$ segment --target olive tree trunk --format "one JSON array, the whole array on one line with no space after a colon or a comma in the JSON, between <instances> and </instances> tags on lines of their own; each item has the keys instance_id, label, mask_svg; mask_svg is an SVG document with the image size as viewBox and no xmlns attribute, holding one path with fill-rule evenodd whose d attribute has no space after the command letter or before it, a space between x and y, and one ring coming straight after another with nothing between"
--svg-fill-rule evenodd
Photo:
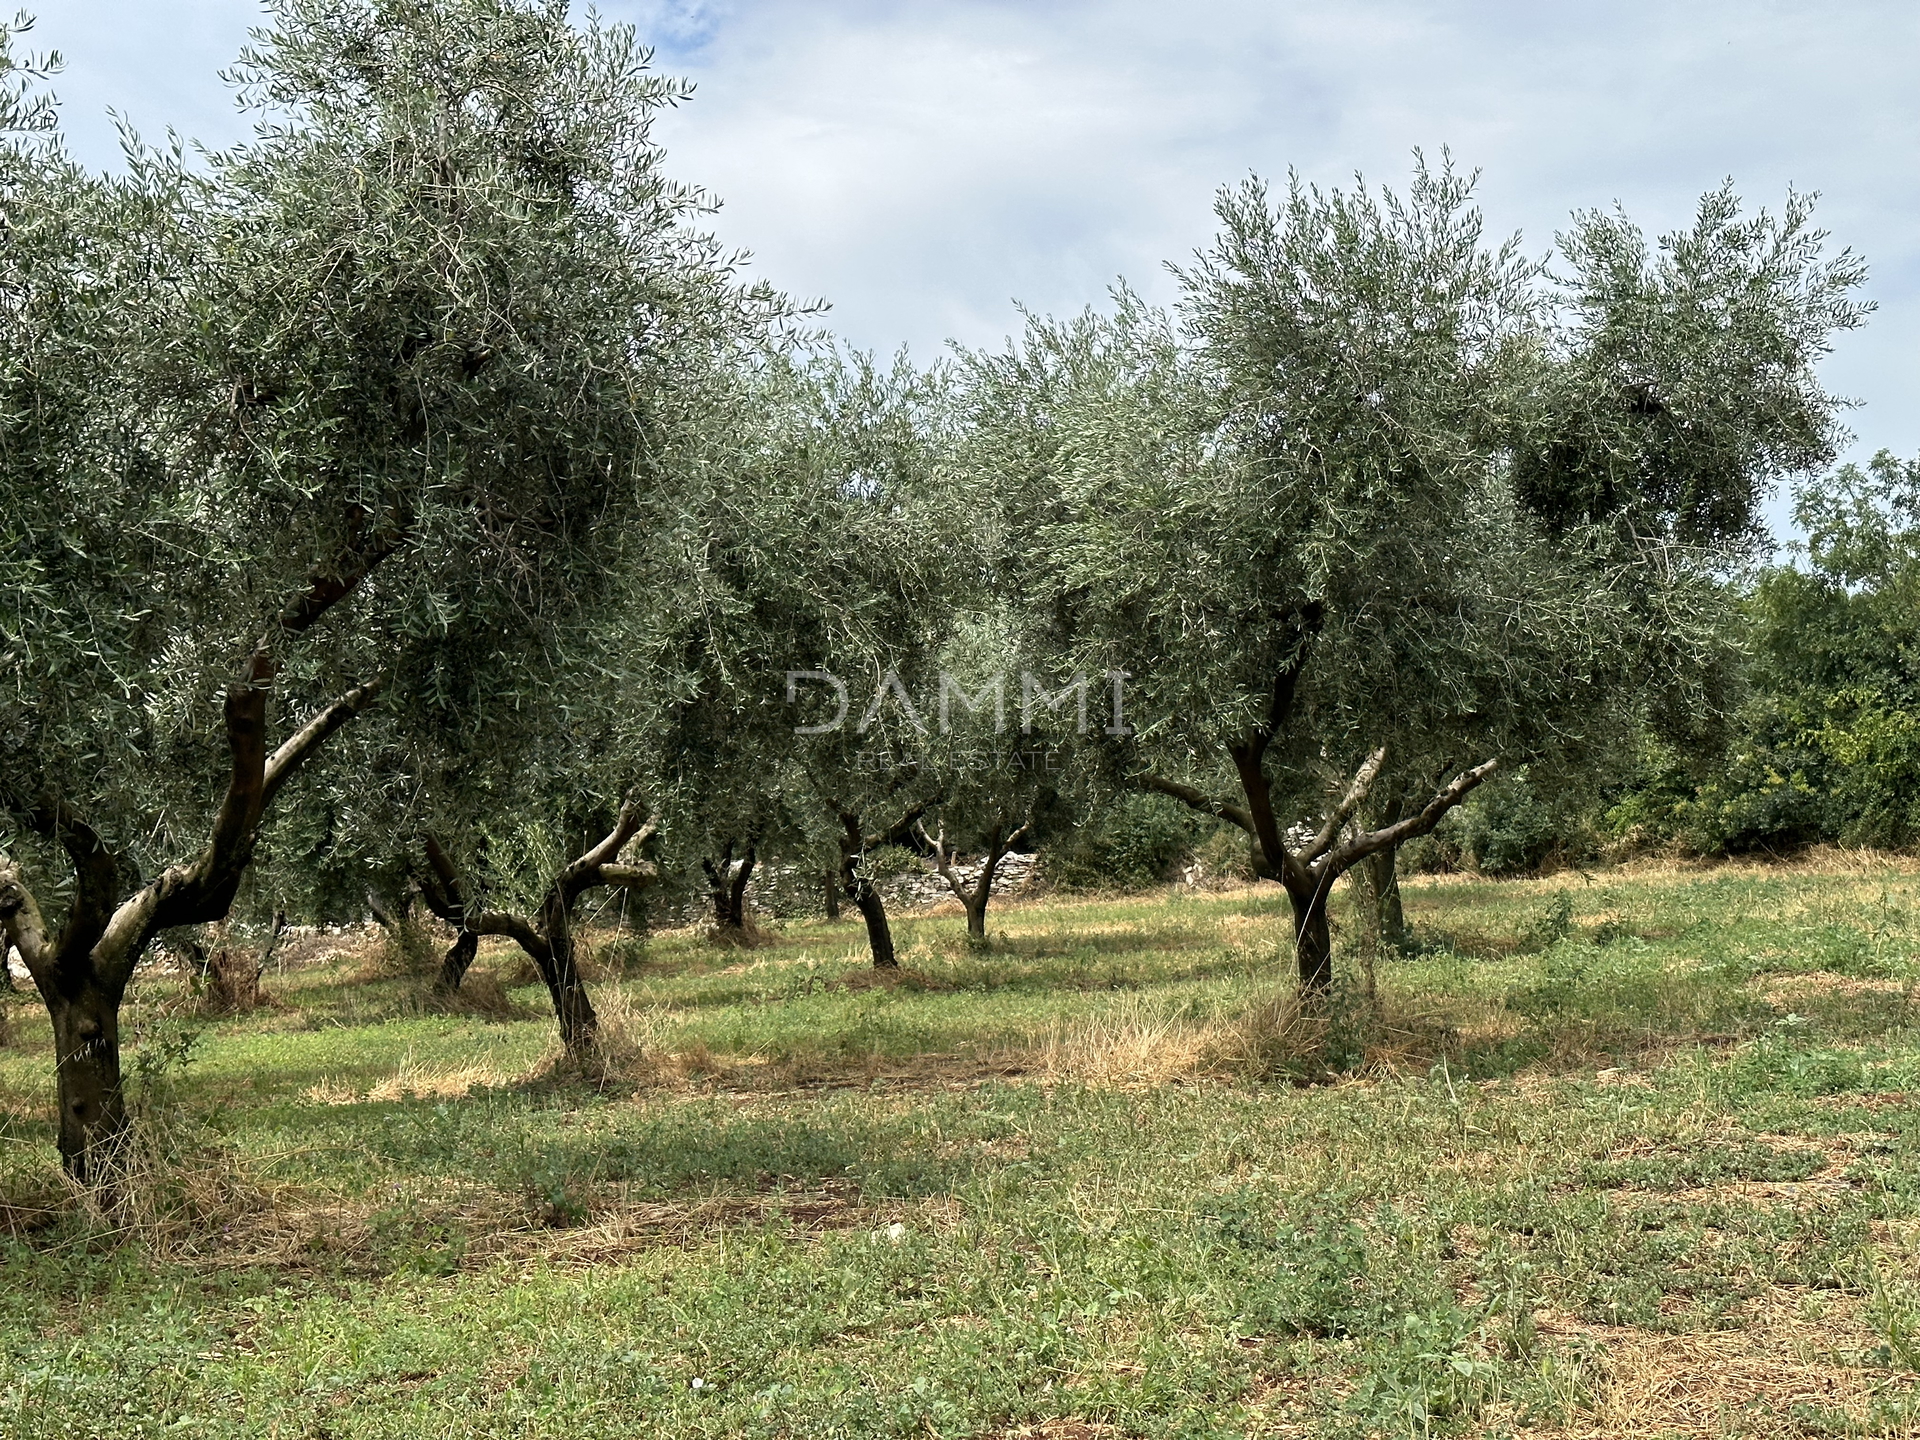
<instances>
[{"instance_id":1,"label":"olive tree trunk","mask_svg":"<svg viewBox=\"0 0 1920 1440\"><path fill-rule=\"evenodd\" d=\"M56 934L49 927L18 863L0 854L0 928L25 962L47 1007L56 1042L59 1147L64 1169L82 1183L97 1184L109 1173L126 1123L117 1016L128 984L147 944L162 930L224 920L252 858L261 821L281 787L330 735L372 703L385 679L360 684L327 706L271 753L266 748L266 702L276 668L264 640L250 660L246 676L229 689L223 706L232 774L205 847L190 861L173 865L129 895L121 893L125 866L86 822L59 798L43 795L22 813L27 826L57 842L67 854L75 875L65 921Z\"/></svg>"},{"instance_id":2,"label":"olive tree trunk","mask_svg":"<svg viewBox=\"0 0 1920 1440\"><path fill-rule=\"evenodd\" d=\"M118 1023L120 992L84 984L76 994L58 996L49 1002L55 1046L59 1117L57 1144L66 1171L79 1182L92 1184L108 1170L128 1120L122 1081Z\"/></svg>"},{"instance_id":3,"label":"olive tree trunk","mask_svg":"<svg viewBox=\"0 0 1920 1440\"><path fill-rule=\"evenodd\" d=\"M857 878L849 883L848 894L865 923L873 964L876 969L889 970L899 968L883 897L869 879Z\"/></svg>"},{"instance_id":4,"label":"olive tree trunk","mask_svg":"<svg viewBox=\"0 0 1920 1440\"><path fill-rule=\"evenodd\" d=\"M599 842L561 869L546 888L535 920L507 911L473 911L463 917L463 936L500 935L512 939L531 958L549 993L562 1043L570 1058L585 1059L598 1049L599 1022L579 968L573 917L575 903L585 890L602 886L640 888L657 880L657 867L650 861L624 862L619 857L624 849L644 843L656 827L652 820L645 821L631 796L623 803L613 828Z\"/></svg>"},{"instance_id":5,"label":"olive tree trunk","mask_svg":"<svg viewBox=\"0 0 1920 1440\"><path fill-rule=\"evenodd\" d=\"M936 870L962 905L966 915L968 940L975 948L986 945L986 916L992 893L992 886L1002 860L1028 832L1031 822L1025 820L1009 834L1004 815L992 826L979 870L971 884L964 882L956 870L957 855L946 846L943 823L932 836L919 824L918 833L932 851Z\"/></svg>"},{"instance_id":6,"label":"olive tree trunk","mask_svg":"<svg viewBox=\"0 0 1920 1440\"><path fill-rule=\"evenodd\" d=\"M1374 916L1382 946L1391 950L1403 950L1407 948L1410 938L1405 918L1397 867L1398 846L1391 846L1378 851L1363 862Z\"/></svg>"},{"instance_id":7,"label":"olive tree trunk","mask_svg":"<svg viewBox=\"0 0 1920 1440\"><path fill-rule=\"evenodd\" d=\"M1499 767L1494 758L1462 772L1437 792L1418 812L1370 831L1358 826L1354 818L1386 760L1386 747L1378 748L1360 764L1344 795L1326 811L1315 835L1298 849L1290 848L1275 812L1264 764L1269 748L1290 715L1300 672L1298 663L1276 677L1266 718L1225 747L1238 779L1242 798L1239 802L1217 799L1195 786L1159 776L1146 777L1147 787L1235 825L1248 834L1255 871L1262 878L1279 882L1285 888L1293 911L1298 983L1303 992L1322 993L1332 984L1331 937L1326 908L1333 883L1347 870L1431 830Z\"/></svg>"},{"instance_id":8,"label":"olive tree trunk","mask_svg":"<svg viewBox=\"0 0 1920 1440\"><path fill-rule=\"evenodd\" d=\"M463 877L438 838L430 833L422 841L429 868L420 883L420 893L429 910L456 930L456 936L443 957L435 988L445 994L457 993L476 957L480 935L469 927L469 917L472 905Z\"/></svg>"},{"instance_id":9,"label":"olive tree trunk","mask_svg":"<svg viewBox=\"0 0 1920 1440\"><path fill-rule=\"evenodd\" d=\"M445 992L457 992L477 956L479 935L463 927L445 953L436 983Z\"/></svg>"},{"instance_id":10,"label":"olive tree trunk","mask_svg":"<svg viewBox=\"0 0 1920 1440\"><path fill-rule=\"evenodd\" d=\"M898 962L883 897L864 865L866 853L881 844L894 843L909 832L926 807L923 802L913 806L894 824L878 832L868 833L858 811L844 810L839 813L842 825L840 875L846 895L859 911L866 926L874 967L885 970L898 969Z\"/></svg>"},{"instance_id":11,"label":"olive tree trunk","mask_svg":"<svg viewBox=\"0 0 1920 1440\"><path fill-rule=\"evenodd\" d=\"M733 843L729 841L718 862L703 858L702 865L707 877L715 927L715 938L723 941L743 939L749 933L748 886L757 863L757 847L750 840L740 860L733 859Z\"/></svg>"}]
</instances>

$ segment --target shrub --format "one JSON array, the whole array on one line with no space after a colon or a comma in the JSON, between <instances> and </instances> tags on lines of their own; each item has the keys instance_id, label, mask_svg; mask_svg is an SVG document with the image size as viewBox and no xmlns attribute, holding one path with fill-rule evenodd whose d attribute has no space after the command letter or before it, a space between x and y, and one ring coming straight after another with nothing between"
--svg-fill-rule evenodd
<instances>
[{"instance_id":1,"label":"shrub","mask_svg":"<svg viewBox=\"0 0 1920 1440\"><path fill-rule=\"evenodd\" d=\"M1254 878L1247 835L1236 827L1222 824L1206 832L1194 847L1189 858L1195 868L1195 882L1250 882Z\"/></svg>"},{"instance_id":2,"label":"shrub","mask_svg":"<svg viewBox=\"0 0 1920 1440\"><path fill-rule=\"evenodd\" d=\"M1606 817L1615 833L1630 841L1662 840L1709 853L1790 849L1818 841L1900 847L1920 840L1920 682L1913 659L1920 630L1920 462L1901 462L1882 451L1864 471L1852 465L1799 489L1795 514L1808 536L1798 561L1763 572L1744 602L1749 650L1746 699L1731 719L1733 742L1695 761L1696 774L1651 743L1636 777Z\"/></svg>"},{"instance_id":3,"label":"shrub","mask_svg":"<svg viewBox=\"0 0 1920 1440\"><path fill-rule=\"evenodd\" d=\"M1571 793L1550 794L1523 768L1483 786L1441 825L1434 850L1454 863L1496 877L1533 874L1557 860L1566 861L1582 857L1594 849L1594 830L1585 813L1584 797ZM1430 853L1408 857L1432 863Z\"/></svg>"},{"instance_id":4,"label":"shrub","mask_svg":"<svg viewBox=\"0 0 1920 1440\"><path fill-rule=\"evenodd\" d=\"M1064 844L1044 852L1043 867L1048 880L1061 890L1140 888L1170 879L1180 862L1189 855L1205 823L1188 808L1167 797L1153 794L1126 794L1097 809L1085 819Z\"/></svg>"},{"instance_id":5,"label":"shrub","mask_svg":"<svg viewBox=\"0 0 1920 1440\"><path fill-rule=\"evenodd\" d=\"M1697 808L1701 778L1675 749L1645 736L1624 786L1614 792L1602 818L1605 829L1616 843L1627 851L1678 846L1685 849L1700 849Z\"/></svg>"},{"instance_id":6,"label":"shrub","mask_svg":"<svg viewBox=\"0 0 1920 1440\"><path fill-rule=\"evenodd\" d=\"M215 922L185 935L175 944L187 963L190 980L205 1012L215 1016L244 1014L272 1003L260 984L285 926L285 916L278 916L264 945L257 948L245 940L238 926L228 921Z\"/></svg>"},{"instance_id":7,"label":"shrub","mask_svg":"<svg viewBox=\"0 0 1920 1440\"><path fill-rule=\"evenodd\" d=\"M383 927L380 947L369 959L368 978L424 978L437 975L443 962L428 928L414 916L401 916L392 925Z\"/></svg>"}]
</instances>

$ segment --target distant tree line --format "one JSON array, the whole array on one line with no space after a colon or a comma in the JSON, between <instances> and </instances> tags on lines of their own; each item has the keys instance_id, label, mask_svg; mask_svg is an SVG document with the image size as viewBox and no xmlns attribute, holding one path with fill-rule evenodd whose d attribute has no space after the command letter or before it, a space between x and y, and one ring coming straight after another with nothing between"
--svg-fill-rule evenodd
<instances>
[{"instance_id":1,"label":"distant tree line","mask_svg":"<svg viewBox=\"0 0 1920 1440\"><path fill-rule=\"evenodd\" d=\"M1784 854L1815 843L1903 848L1920 842L1920 465L1880 452L1863 468L1852 464L1797 488L1795 518L1802 536L1783 558L1726 581L1728 635L1737 652L1727 693L1692 726L1664 733L1644 731L1617 775L1525 777L1459 820L1430 859L1458 858L1490 873L1514 873L1598 853Z\"/></svg>"}]
</instances>

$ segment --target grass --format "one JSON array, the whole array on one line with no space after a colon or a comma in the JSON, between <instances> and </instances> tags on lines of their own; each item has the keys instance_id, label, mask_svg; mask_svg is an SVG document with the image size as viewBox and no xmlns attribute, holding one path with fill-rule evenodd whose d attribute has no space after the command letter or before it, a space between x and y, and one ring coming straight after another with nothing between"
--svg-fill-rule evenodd
<instances>
[{"instance_id":1,"label":"grass","mask_svg":"<svg viewBox=\"0 0 1920 1440\"><path fill-rule=\"evenodd\" d=\"M687 934L602 945L596 996L629 1057L600 1085L556 1078L542 991L510 987L514 1019L432 1014L416 981L344 955L267 976L273 1005L245 1016L200 1018L174 976L142 976L127 1017L149 1059L143 1105L172 1147L154 1223L130 1240L67 1199L52 1160L46 1023L16 1001L0 1088L0 1435L11 1437L928 1436L1906 1435L1920 1433L1920 1027L1920 866L1881 857L1830 854L1788 867L1644 867L1497 884L1447 876L1407 885L1418 955L1370 958L1345 928L1340 1002L1322 1017L1285 1006L1286 911L1262 890L998 906L991 952L968 952L957 916L902 919L903 982L872 985L852 925L789 923L765 948L720 952ZM480 962L513 980L509 955Z\"/></svg>"}]
</instances>

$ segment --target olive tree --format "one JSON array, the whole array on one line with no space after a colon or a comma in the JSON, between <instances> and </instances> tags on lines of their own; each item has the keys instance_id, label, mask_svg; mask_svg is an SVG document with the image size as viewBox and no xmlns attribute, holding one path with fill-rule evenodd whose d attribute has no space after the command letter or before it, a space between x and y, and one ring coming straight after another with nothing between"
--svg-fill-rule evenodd
<instances>
[{"instance_id":1,"label":"olive tree","mask_svg":"<svg viewBox=\"0 0 1920 1440\"><path fill-rule=\"evenodd\" d=\"M1075 810L1085 810L1110 780L1117 740L1127 732L1124 677L1059 674L1053 657L1032 645L1024 607L997 597L1003 565L977 563L1004 555L1005 539L989 530L976 544L976 561L961 577L977 582L974 595L955 584L952 603L981 607L961 613L949 627L933 688L920 701L926 731L917 741L932 783L928 811L913 827L930 865L964 909L969 944L986 944L986 918L1003 860ZM993 514L990 503L970 510L972 514Z\"/></svg>"},{"instance_id":2,"label":"olive tree","mask_svg":"<svg viewBox=\"0 0 1920 1440\"><path fill-rule=\"evenodd\" d=\"M1575 271L1560 282L1509 243L1486 244L1468 179L1420 165L1406 196L1294 186L1276 205L1256 181L1221 194L1219 239L1184 272L1178 320L1120 293L1113 315L1032 324L1010 353L969 357L976 421L1028 523L1024 592L1059 647L1087 670L1128 669L1141 696L1136 781L1245 830L1255 873L1284 885L1293 909L1300 981L1315 988L1331 979L1326 896L1338 875L1431 829L1503 763L1597 744L1653 672L1685 676L1707 641L1718 536L1741 533L1774 467L1805 463L1832 438L1833 405L1810 376L1828 332L1859 317L1844 297L1859 275L1848 257L1823 263L1799 212L1744 222L1711 196L1696 227L1649 261L1622 220L1582 217L1564 250ZM1772 380L1766 404L1726 401L1705 373Z\"/></svg>"},{"instance_id":3,"label":"olive tree","mask_svg":"<svg viewBox=\"0 0 1920 1440\"><path fill-rule=\"evenodd\" d=\"M942 376L809 344L767 352L741 379L738 400L703 426L697 453L687 458L687 502L656 573L676 589L679 623L662 646L658 768L663 839L684 857L704 859L722 903L744 886L731 858L783 853L828 866L867 922L876 965L893 964L890 928L864 859L879 843L904 840L925 808L928 774L912 742L921 732L913 696L925 690L949 616L948 579L969 549L949 510L934 502L946 409Z\"/></svg>"},{"instance_id":4,"label":"olive tree","mask_svg":"<svg viewBox=\"0 0 1920 1440\"><path fill-rule=\"evenodd\" d=\"M116 1015L134 965L157 932L226 915L275 799L305 762L377 698L413 734L528 684L526 668L490 664L574 610L591 578L593 538L648 492L653 407L711 328L735 323L741 299L715 249L687 224L702 197L663 178L651 116L684 92L654 75L628 29L569 26L560 7L524 0L279 0L236 74L262 118L257 138L191 171L175 156L136 152L124 179L88 177L44 137L5 146L8 245L0 262L0 478L9 529L0 711L0 912L55 1021L63 1159L85 1176L124 1127Z\"/></svg>"},{"instance_id":5,"label":"olive tree","mask_svg":"<svg viewBox=\"0 0 1920 1440\"><path fill-rule=\"evenodd\" d=\"M658 867L639 853L658 827L635 792L612 798L601 793L608 773L599 755L574 755L575 763L497 777L488 812L493 824L469 829L434 820L419 833L418 888L428 908L457 931L437 982L447 991L457 990L475 956L479 938L492 935L511 939L535 966L549 994L561 1042L570 1059L589 1059L599 1046L599 1019L582 976L575 912L583 894L600 886L632 891L655 883ZM451 785L438 793L444 806Z\"/></svg>"}]
</instances>

